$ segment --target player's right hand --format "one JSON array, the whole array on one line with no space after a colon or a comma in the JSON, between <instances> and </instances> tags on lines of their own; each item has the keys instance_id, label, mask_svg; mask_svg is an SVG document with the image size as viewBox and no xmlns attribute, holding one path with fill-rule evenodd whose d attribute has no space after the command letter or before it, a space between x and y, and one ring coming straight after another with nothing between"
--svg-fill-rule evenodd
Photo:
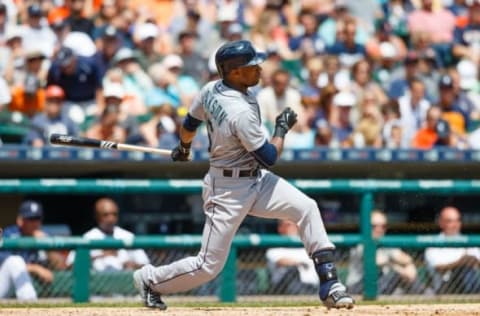
<instances>
[{"instance_id":1,"label":"player's right hand","mask_svg":"<svg viewBox=\"0 0 480 316\"><path fill-rule=\"evenodd\" d=\"M282 111L276 118L276 122L274 136L281 137L283 138L288 131L297 121L297 114L290 108L288 107Z\"/></svg>"},{"instance_id":2,"label":"player's right hand","mask_svg":"<svg viewBox=\"0 0 480 316\"><path fill-rule=\"evenodd\" d=\"M186 146L181 143L180 143L172 150L171 157L173 161L183 161L181 162L187 161L191 161L192 159L190 148Z\"/></svg>"}]
</instances>

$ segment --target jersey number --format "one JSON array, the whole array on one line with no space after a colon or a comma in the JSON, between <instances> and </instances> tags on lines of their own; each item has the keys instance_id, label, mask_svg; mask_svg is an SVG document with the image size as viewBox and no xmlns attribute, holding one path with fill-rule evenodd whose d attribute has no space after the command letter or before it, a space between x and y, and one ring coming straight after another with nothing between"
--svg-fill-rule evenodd
<instances>
[{"instance_id":1,"label":"jersey number","mask_svg":"<svg viewBox=\"0 0 480 316\"><path fill-rule=\"evenodd\" d=\"M207 120L207 132L209 144L208 145L208 152L212 151L211 150L211 146L212 142L211 139L211 135L213 132L213 126L210 120Z\"/></svg>"}]
</instances>

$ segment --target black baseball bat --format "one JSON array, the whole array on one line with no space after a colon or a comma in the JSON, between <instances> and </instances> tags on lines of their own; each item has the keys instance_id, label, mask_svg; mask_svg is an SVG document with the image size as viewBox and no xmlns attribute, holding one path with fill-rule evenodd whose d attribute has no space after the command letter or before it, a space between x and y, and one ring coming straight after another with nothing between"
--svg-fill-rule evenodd
<instances>
[{"instance_id":1,"label":"black baseball bat","mask_svg":"<svg viewBox=\"0 0 480 316\"><path fill-rule=\"evenodd\" d=\"M132 145L103 140L99 140L90 138L67 135L59 134L50 134L50 143L52 144L68 146L97 148L113 150L130 151L136 151L159 154L162 155L170 155L172 150L153 148L154 147Z\"/></svg>"}]
</instances>

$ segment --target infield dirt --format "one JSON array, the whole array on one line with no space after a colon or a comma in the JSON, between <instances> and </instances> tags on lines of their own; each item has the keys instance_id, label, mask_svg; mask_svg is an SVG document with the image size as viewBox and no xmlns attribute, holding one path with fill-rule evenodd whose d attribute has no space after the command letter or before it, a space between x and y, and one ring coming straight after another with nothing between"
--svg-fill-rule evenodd
<instances>
[{"instance_id":1,"label":"infield dirt","mask_svg":"<svg viewBox=\"0 0 480 316\"><path fill-rule=\"evenodd\" d=\"M174 316L201 316L205 315L220 316L252 316L256 315L267 316L302 316L325 315L332 316L341 315L346 316L350 315L354 316L389 315L406 315L410 316L425 315L441 316L445 315L450 316L468 316L473 315L480 316L480 304L414 304L410 305L360 305L351 310L328 310L322 307L311 306L301 307L225 307L201 308L171 307L166 311L152 310L140 307L121 307L117 308L105 307L93 307L43 308L0 308L0 315L23 316L37 315L42 316L144 316L157 315Z\"/></svg>"}]
</instances>

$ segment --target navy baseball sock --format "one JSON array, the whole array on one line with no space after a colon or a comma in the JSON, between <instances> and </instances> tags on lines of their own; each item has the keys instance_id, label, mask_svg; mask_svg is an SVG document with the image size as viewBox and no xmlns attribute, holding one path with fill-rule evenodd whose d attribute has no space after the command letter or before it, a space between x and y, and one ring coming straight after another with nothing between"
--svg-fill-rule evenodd
<instances>
[{"instance_id":1,"label":"navy baseball sock","mask_svg":"<svg viewBox=\"0 0 480 316\"><path fill-rule=\"evenodd\" d=\"M325 250L320 250L312 254L312 258L314 262L316 270L320 280L320 288L319 295L321 300L325 300L328 296L331 285L338 281L337 273L334 261L334 249L323 249Z\"/></svg>"}]
</instances>

